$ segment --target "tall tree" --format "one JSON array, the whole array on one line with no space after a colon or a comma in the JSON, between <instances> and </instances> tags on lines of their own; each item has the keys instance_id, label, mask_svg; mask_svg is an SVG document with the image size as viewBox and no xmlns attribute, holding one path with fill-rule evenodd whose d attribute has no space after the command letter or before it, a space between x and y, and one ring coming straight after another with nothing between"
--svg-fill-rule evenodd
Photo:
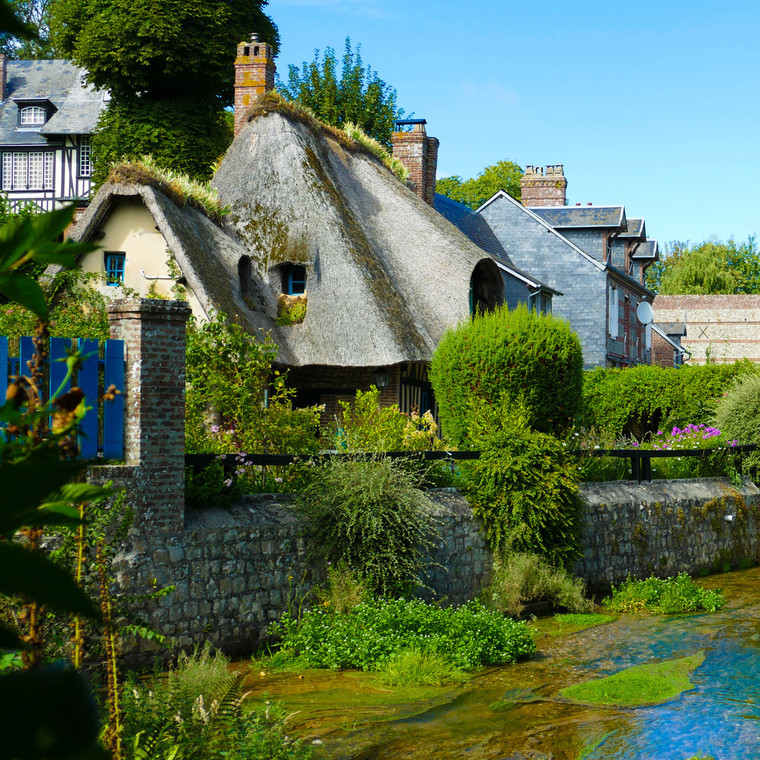
<instances>
[{"instance_id":1,"label":"tall tree","mask_svg":"<svg viewBox=\"0 0 760 760\"><path fill-rule=\"evenodd\" d=\"M689 294L760 294L760 253L754 237L750 236L746 242L738 243L732 238L726 242L708 241L692 246L687 243L675 241L666 246L665 256L647 269L647 286L656 292L666 295Z\"/></svg>"},{"instance_id":2,"label":"tall tree","mask_svg":"<svg viewBox=\"0 0 760 760\"><path fill-rule=\"evenodd\" d=\"M348 122L354 123L370 136L389 147L395 121L403 116L403 111L396 107L396 90L386 84L370 66L364 67L359 44L354 52L347 36L340 77L338 77L338 62L334 49L327 47L320 60L320 50L315 50L315 59L310 63L304 62L301 70L295 65L289 65L288 84L278 82L278 89L284 97L311 109L321 121L339 127Z\"/></svg>"},{"instance_id":3,"label":"tall tree","mask_svg":"<svg viewBox=\"0 0 760 760\"><path fill-rule=\"evenodd\" d=\"M8 5L19 20L34 32L34 37L20 36L10 31L3 32L0 36L0 52L11 58L24 59L42 59L54 57L54 51L49 39L49 19L52 0L9 0Z\"/></svg>"},{"instance_id":4,"label":"tall tree","mask_svg":"<svg viewBox=\"0 0 760 760\"><path fill-rule=\"evenodd\" d=\"M276 26L263 10L269 0L73 0L56 0L51 15L51 39L62 53L87 70L89 81L97 87L110 90L112 97L93 139L96 182L103 181L109 162L150 153L168 167L198 178L208 178L212 164L226 147L232 135L224 118L224 107L232 103L236 44L256 32L276 49L279 39Z\"/></svg>"},{"instance_id":5,"label":"tall tree","mask_svg":"<svg viewBox=\"0 0 760 760\"><path fill-rule=\"evenodd\" d=\"M517 199L521 198L520 179L523 174L522 168L515 163L507 160L502 160L494 165L488 166L475 177L465 180L457 175L440 179L436 182L436 192L476 209L500 190L504 190Z\"/></svg>"}]
</instances>

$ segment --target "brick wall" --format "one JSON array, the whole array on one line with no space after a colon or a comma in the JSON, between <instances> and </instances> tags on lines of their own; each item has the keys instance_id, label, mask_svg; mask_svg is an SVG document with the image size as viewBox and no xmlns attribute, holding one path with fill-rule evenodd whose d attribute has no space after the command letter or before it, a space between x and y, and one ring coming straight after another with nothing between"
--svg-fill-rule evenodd
<instances>
[{"instance_id":1,"label":"brick wall","mask_svg":"<svg viewBox=\"0 0 760 760\"><path fill-rule=\"evenodd\" d=\"M547 165L545 173L542 166L526 166L525 172L520 181L521 189L521 203L527 207L562 206L566 205L566 193L567 181L564 174L562 165Z\"/></svg>"},{"instance_id":2,"label":"brick wall","mask_svg":"<svg viewBox=\"0 0 760 760\"><path fill-rule=\"evenodd\" d=\"M703 364L709 359L716 362L730 362L744 358L756 362L760 361L760 295L683 295L666 296L658 295L653 302L654 322L684 322L688 333L681 340L682 346L692 354L689 364Z\"/></svg>"},{"instance_id":3,"label":"brick wall","mask_svg":"<svg viewBox=\"0 0 760 760\"><path fill-rule=\"evenodd\" d=\"M253 35L250 42L243 42L238 45L235 63L234 110L234 135L237 135L245 123L247 113L255 99L267 91L274 89L276 68L272 48L267 44L259 41L257 35Z\"/></svg>"},{"instance_id":4,"label":"brick wall","mask_svg":"<svg viewBox=\"0 0 760 760\"><path fill-rule=\"evenodd\" d=\"M409 181L414 191L424 200L432 206L434 202L438 149L439 141L435 138L426 136L424 124L417 124L412 132L395 132L392 136L392 153L409 171Z\"/></svg>"}]
</instances>

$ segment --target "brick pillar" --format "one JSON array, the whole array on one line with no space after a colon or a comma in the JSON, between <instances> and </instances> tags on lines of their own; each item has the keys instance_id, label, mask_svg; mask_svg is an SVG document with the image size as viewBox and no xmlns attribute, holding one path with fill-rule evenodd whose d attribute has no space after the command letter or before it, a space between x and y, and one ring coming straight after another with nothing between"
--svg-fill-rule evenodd
<instances>
[{"instance_id":1,"label":"brick pillar","mask_svg":"<svg viewBox=\"0 0 760 760\"><path fill-rule=\"evenodd\" d=\"M256 99L266 92L274 89L276 67L274 61L274 54L270 45L259 41L258 35L253 34L250 42L242 42L238 44L235 63L234 112L234 135L236 136L243 127L248 110Z\"/></svg>"},{"instance_id":2,"label":"brick pillar","mask_svg":"<svg viewBox=\"0 0 760 760\"><path fill-rule=\"evenodd\" d=\"M152 299L120 299L111 303L108 308L112 337L124 340L126 357L125 400L125 464L135 466L135 473L128 486L128 497L135 514L135 527L150 532L177 534L184 528L185 332L191 310L185 302Z\"/></svg>"},{"instance_id":3,"label":"brick pillar","mask_svg":"<svg viewBox=\"0 0 760 760\"><path fill-rule=\"evenodd\" d=\"M0 102L4 102L6 100L7 92L7 56L4 54L0 54Z\"/></svg>"},{"instance_id":4,"label":"brick pillar","mask_svg":"<svg viewBox=\"0 0 760 760\"><path fill-rule=\"evenodd\" d=\"M567 181L564 175L563 165L547 165L545 174L543 167L526 166L525 172L520 181L521 191L521 201L524 206L529 207L562 206L566 205L566 193Z\"/></svg>"},{"instance_id":5,"label":"brick pillar","mask_svg":"<svg viewBox=\"0 0 760 760\"><path fill-rule=\"evenodd\" d=\"M417 195L429 204L434 205L435 188L437 168L437 160L439 141L435 138L426 136L425 120L412 120L413 130L408 132L393 132L392 137L392 154L409 170L409 181Z\"/></svg>"}]
</instances>

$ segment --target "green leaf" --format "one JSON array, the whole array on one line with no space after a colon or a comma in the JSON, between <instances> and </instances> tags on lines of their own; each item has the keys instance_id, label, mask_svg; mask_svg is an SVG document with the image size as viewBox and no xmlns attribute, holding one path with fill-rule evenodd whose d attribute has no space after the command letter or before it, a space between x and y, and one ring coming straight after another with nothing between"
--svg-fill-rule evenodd
<instances>
[{"instance_id":1,"label":"green leaf","mask_svg":"<svg viewBox=\"0 0 760 760\"><path fill-rule=\"evenodd\" d=\"M51 508L58 505L69 505L77 503L90 502L96 502L115 495L119 493L119 489L108 488L92 485L88 483L67 483L51 499L51 501L47 501L42 504L43 507Z\"/></svg>"},{"instance_id":2,"label":"green leaf","mask_svg":"<svg viewBox=\"0 0 760 760\"><path fill-rule=\"evenodd\" d=\"M0 291L8 299L18 303L31 311L43 320L47 320L48 314L44 292L38 283L31 276L10 272L0 276Z\"/></svg>"},{"instance_id":3,"label":"green leaf","mask_svg":"<svg viewBox=\"0 0 760 760\"><path fill-rule=\"evenodd\" d=\"M70 574L41 554L10 542L2 542L0 546L0 593L7 595L23 594L35 601L55 609L74 614L81 614L93 619L99 619L100 616L92 601L76 583Z\"/></svg>"},{"instance_id":4,"label":"green leaf","mask_svg":"<svg viewBox=\"0 0 760 760\"><path fill-rule=\"evenodd\" d=\"M84 755L78 754L95 748L100 727L97 703L82 674L72 668L57 664L32 670L15 672L0 676L0 704L4 705L0 713L0 759L39 760L46 758L103 758L103 755Z\"/></svg>"},{"instance_id":5,"label":"green leaf","mask_svg":"<svg viewBox=\"0 0 760 760\"><path fill-rule=\"evenodd\" d=\"M10 4L5 0L0 0L0 31L18 38L27 39L32 39L36 37L34 30L29 26L21 22L14 13Z\"/></svg>"},{"instance_id":6,"label":"green leaf","mask_svg":"<svg viewBox=\"0 0 760 760\"><path fill-rule=\"evenodd\" d=\"M8 534L19 528L19 516L35 512L44 501L53 494L59 493L66 483L84 469L85 465L80 462L70 462L57 459L57 452L42 450L33 453L28 459L17 462L0 462L0 493L3 497L0 501L0 534Z\"/></svg>"},{"instance_id":7,"label":"green leaf","mask_svg":"<svg viewBox=\"0 0 760 760\"><path fill-rule=\"evenodd\" d=\"M13 650L18 650L24 648L24 644L19 637L18 632L4 625L0 625L0 649Z\"/></svg>"}]
</instances>

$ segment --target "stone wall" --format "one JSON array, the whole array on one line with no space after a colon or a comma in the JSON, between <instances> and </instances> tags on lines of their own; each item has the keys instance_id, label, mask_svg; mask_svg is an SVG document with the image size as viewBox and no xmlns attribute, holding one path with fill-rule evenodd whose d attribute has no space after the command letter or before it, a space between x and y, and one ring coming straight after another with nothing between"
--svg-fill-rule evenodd
<instances>
[{"instance_id":1,"label":"stone wall","mask_svg":"<svg viewBox=\"0 0 760 760\"><path fill-rule=\"evenodd\" d=\"M760 561L760 490L748 479L737 489L724 479L710 478L695 480L655 481L649 483L619 482L583 484L581 493L584 501L584 524L581 543L585 554L574 570L592 587L603 588L620 583L630 574L634 577L646 577L653 573L664 576L685 572L692 574L736 565L743 560Z\"/></svg>"},{"instance_id":2,"label":"stone wall","mask_svg":"<svg viewBox=\"0 0 760 760\"><path fill-rule=\"evenodd\" d=\"M153 628L185 647L208 641L233 654L249 653L265 636L268 627L284 610L299 606L310 588L324 579L325 568L308 560L301 524L285 497L249 496L230 510L185 511L183 434L185 321L190 312L186 304L151 300L118 301L110 308L114 335L125 339L127 362L125 395L127 455L125 464L91 468L91 480L124 486L135 520L114 566L115 581L122 591L136 596L173 585L173 592L144 604L144 617ZM582 545L585 554L575 569L593 588L623 581L629 575L670 574L738 563L741 559L759 560L758 529L760 490L747 480L739 491L722 479L641 483L626 482L587 484L581 488L584 502ZM432 566L421 595L459 604L474 597L490 579L492 565L477 523L464 497L452 489L431 491L440 522L440 534L431 556ZM155 649L146 643L127 644L135 663L155 657Z\"/></svg>"}]
</instances>

